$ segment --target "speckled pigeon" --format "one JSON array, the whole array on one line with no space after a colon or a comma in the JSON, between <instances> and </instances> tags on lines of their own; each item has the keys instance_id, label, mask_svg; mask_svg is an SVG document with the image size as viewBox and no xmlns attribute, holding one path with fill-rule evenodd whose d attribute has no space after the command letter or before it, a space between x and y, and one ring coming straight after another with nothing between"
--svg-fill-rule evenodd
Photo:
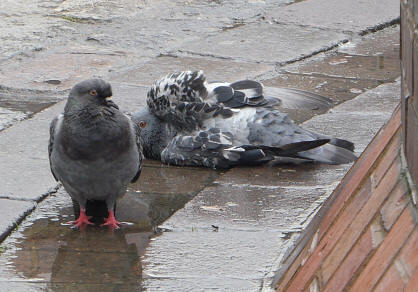
<instances>
[{"instance_id":1,"label":"speckled pigeon","mask_svg":"<svg viewBox=\"0 0 418 292\"><path fill-rule=\"evenodd\" d=\"M63 113L52 120L50 127L49 156L51 171L56 180L61 182L71 197L80 204L80 214L77 220L71 222L78 228L86 224L91 224L85 210L87 200L97 200L106 202L109 214L103 225L107 225L113 228L118 228L120 223L115 219L113 207L117 199L124 195L128 184L137 180L141 171L141 164L143 157L140 139L140 131L144 124L140 122L134 123L118 109L117 105L111 101L112 91L110 84L100 79L89 79L76 84L71 90Z\"/></svg>"},{"instance_id":2,"label":"speckled pigeon","mask_svg":"<svg viewBox=\"0 0 418 292\"><path fill-rule=\"evenodd\" d=\"M227 168L239 165L251 165L285 163L318 162L333 164L349 163L355 160L353 143L341 139L329 137L306 130L296 124L276 108L277 103L288 108L328 108L331 103L329 99L313 93L294 89L276 88L265 88L261 83L251 80L244 80L231 83L216 82L208 83L202 71L185 71L168 75L154 83L147 94L147 106L133 115L132 119L137 123L141 121L147 122L147 127L140 133L144 143L144 154L147 158L160 160L167 164L194 166L202 166L214 168Z\"/></svg>"}]
</instances>

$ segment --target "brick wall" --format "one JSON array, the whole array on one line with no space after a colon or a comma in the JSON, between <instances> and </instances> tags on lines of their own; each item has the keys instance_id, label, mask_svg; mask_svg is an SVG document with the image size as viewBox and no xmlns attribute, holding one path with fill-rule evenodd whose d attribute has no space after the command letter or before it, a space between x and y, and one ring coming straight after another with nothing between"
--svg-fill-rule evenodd
<instances>
[{"instance_id":1,"label":"brick wall","mask_svg":"<svg viewBox=\"0 0 418 292\"><path fill-rule=\"evenodd\" d=\"M418 283L418 232L417 191L416 184L418 176L418 104L417 100L418 78L418 0L401 0L401 53L402 75L402 101L387 124L378 133L347 174L341 183L324 204L294 247L283 260L283 267L276 276L274 285L277 291L417 291Z\"/></svg>"},{"instance_id":2,"label":"brick wall","mask_svg":"<svg viewBox=\"0 0 418 292\"><path fill-rule=\"evenodd\" d=\"M376 136L310 224L299 243L290 253L284 261L284 267L276 277L276 291L283 291L416 291L418 276L418 231L417 226L418 214L412 195L411 183L405 175L406 168L403 162L401 149L402 140L401 110L399 106L390 120Z\"/></svg>"}]
</instances>

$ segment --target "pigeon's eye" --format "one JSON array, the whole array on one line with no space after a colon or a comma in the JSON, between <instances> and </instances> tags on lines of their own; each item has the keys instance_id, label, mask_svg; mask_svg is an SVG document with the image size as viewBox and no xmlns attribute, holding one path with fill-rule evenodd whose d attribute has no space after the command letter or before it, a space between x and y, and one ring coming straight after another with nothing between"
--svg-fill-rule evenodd
<instances>
[{"instance_id":1,"label":"pigeon's eye","mask_svg":"<svg viewBox=\"0 0 418 292\"><path fill-rule=\"evenodd\" d=\"M89 94L92 96L96 96L97 94L96 90L92 89L93 90L90 90Z\"/></svg>"},{"instance_id":2,"label":"pigeon's eye","mask_svg":"<svg viewBox=\"0 0 418 292\"><path fill-rule=\"evenodd\" d=\"M145 123L147 122L141 121L139 124L140 128L145 128L147 124Z\"/></svg>"}]
</instances>

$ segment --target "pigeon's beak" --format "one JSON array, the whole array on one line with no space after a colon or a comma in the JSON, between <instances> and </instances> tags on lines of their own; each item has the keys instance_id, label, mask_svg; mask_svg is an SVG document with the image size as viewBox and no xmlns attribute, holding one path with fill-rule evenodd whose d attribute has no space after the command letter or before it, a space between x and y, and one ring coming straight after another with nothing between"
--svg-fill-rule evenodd
<instances>
[{"instance_id":1,"label":"pigeon's beak","mask_svg":"<svg viewBox=\"0 0 418 292\"><path fill-rule=\"evenodd\" d=\"M105 98L106 103L105 104L109 107L113 107L117 109L119 109L119 107L113 102L112 97L113 96L109 96Z\"/></svg>"}]
</instances>

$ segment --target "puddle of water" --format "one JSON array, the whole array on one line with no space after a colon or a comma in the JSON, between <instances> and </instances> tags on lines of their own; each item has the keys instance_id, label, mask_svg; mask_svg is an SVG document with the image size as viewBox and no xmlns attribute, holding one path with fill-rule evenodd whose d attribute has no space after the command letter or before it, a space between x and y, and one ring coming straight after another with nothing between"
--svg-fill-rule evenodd
<instances>
[{"instance_id":1,"label":"puddle of water","mask_svg":"<svg viewBox=\"0 0 418 292\"><path fill-rule=\"evenodd\" d=\"M149 166L144 168L144 180L153 180L160 188L161 193L144 192L140 184L132 185L123 199L118 202L116 219L130 224L122 224L121 229L113 232L107 228L88 226L83 230L73 230L65 223L74 218L72 201L63 189L43 201L37 208L0 246L0 287L15 287L23 285L22 291L27 287L50 291L140 291L142 275L141 257L152 237L161 232L157 227L188 201L206 184L212 182L219 174L210 170L183 169ZM171 178L175 173L195 179L187 173L199 173L203 179L196 184L190 183L190 189L181 188L182 193L165 192L173 182ZM153 178L156 170L164 175ZM176 183L184 185L184 180Z\"/></svg>"}]
</instances>

